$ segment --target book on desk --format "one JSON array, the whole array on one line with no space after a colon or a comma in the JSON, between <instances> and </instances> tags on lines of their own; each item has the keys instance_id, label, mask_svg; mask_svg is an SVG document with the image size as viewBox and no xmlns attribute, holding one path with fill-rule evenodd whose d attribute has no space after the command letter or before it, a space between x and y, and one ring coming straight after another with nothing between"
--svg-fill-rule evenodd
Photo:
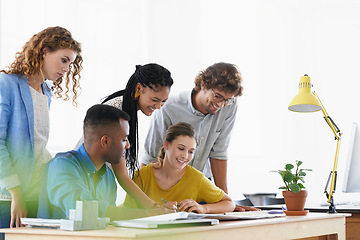
<instances>
[{"instance_id":1,"label":"book on desk","mask_svg":"<svg viewBox=\"0 0 360 240\"><path fill-rule=\"evenodd\" d=\"M199 214L191 212L181 212L166 214L155 216L143 218L129 220L125 220L113 221L111 225L118 227L143 228L163 228L186 227L195 226L214 225L219 224L219 221L240 220L251 220L269 218L280 217L285 216L283 213L273 214L268 213L268 211L256 211L252 212L234 212L222 214Z\"/></svg>"}]
</instances>

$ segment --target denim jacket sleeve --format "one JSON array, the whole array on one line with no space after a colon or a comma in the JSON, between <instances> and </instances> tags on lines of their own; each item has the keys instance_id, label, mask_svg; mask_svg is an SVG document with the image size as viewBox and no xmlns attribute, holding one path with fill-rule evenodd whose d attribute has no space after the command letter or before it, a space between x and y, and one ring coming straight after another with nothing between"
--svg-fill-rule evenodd
<instances>
[{"instance_id":1,"label":"denim jacket sleeve","mask_svg":"<svg viewBox=\"0 0 360 240\"><path fill-rule=\"evenodd\" d=\"M7 143L9 131L8 130L11 124L10 120L13 109L14 104L12 102L16 96L12 96L13 88L16 87L11 80L13 79L8 79L8 75L2 74L0 76L0 189L11 188L20 185L20 181L15 169L13 165L14 159L11 158Z\"/></svg>"},{"instance_id":2,"label":"denim jacket sleeve","mask_svg":"<svg viewBox=\"0 0 360 240\"><path fill-rule=\"evenodd\" d=\"M34 171L34 127L33 104L28 82L26 78L22 78L18 75L14 74L0 74L0 192L7 193L7 189L12 188L21 184L24 191L26 190ZM50 104L52 92L48 83L43 83L43 92L48 98Z\"/></svg>"}]
</instances>

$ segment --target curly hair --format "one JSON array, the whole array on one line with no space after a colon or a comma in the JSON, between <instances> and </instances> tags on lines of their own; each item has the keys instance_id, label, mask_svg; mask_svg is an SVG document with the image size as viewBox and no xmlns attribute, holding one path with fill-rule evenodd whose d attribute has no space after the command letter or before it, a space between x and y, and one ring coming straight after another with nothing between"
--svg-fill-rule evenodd
<instances>
[{"instance_id":1,"label":"curly hair","mask_svg":"<svg viewBox=\"0 0 360 240\"><path fill-rule=\"evenodd\" d=\"M170 88L173 84L173 80L170 71L164 67L158 64L154 63L150 63L145 65L136 65L136 69L128 81L125 89L116 92L110 95L101 102L104 103L116 97L123 96L122 110L130 115L129 127L130 126L129 134L128 138L131 146L126 153L126 165L129 170L131 176L133 176L135 171L140 167L137 160L138 146L139 145L138 138L138 128L137 105L138 100L134 98L137 83L139 83L144 87L146 87L155 90L162 87L168 87Z\"/></svg>"},{"instance_id":2,"label":"curly hair","mask_svg":"<svg viewBox=\"0 0 360 240\"><path fill-rule=\"evenodd\" d=\"M196 134L196 133L194 129L190 124L183 122L179 122L175 124L170 126L165 133L164 137L164 141L171 143L178 137L181 136L187 136L195 139L197 145ZM154 163L153 162L153 167L156 168L161 168L164 163L165 156L165 152L164 145L160 150L159 154L158 155L158 161Z\"/></svg>"},{"instance_id":3,"label":"curly hair","mask_svg":"<svg viewBox=\"0 0 360 240\"><path fill-rule=\"evenodd\" d=\"M72 99L74 107L78 105L77 100L81 90L80 84L82 65L83 60L81 54L81 44L72 38L72 34L66 29L58 26L56 27L49 27L31 37L29 41L24 44L22 51L16 53L14 62L4 69L0 71L9 74L17 74L27 76L33 76L39 74L45 81L42 69L44 63L42 55L43 55L43 49L47 48L51 53L60 49L70 49L76 51L76 57L69 70L65 75L65 79L62 77L53 82L52 90L54 91L54 95L58 98L62 98L66 101L70 99L69 94L71 83L73 95ZM64 79L64 83L66 90L63 94L63 88L61 85Z\"/></svg>"},{"instance_id":4,"label":"curly hair","mask_svg":"<svg viewBox=\"0 0 360 240\"><path fill-rule=\"evenodd\" d=\"M201 83L205 83L204 84L207 89L215 88L221 91L230 92L234 92L235 97L241 96L243 91L242 82L242 77L236 65L228 63L220 62L221 63L216 63L212 65L198 74L195 79L195 86L194 91L199 92L201 88Z\"/></svg>"}]
</instances>

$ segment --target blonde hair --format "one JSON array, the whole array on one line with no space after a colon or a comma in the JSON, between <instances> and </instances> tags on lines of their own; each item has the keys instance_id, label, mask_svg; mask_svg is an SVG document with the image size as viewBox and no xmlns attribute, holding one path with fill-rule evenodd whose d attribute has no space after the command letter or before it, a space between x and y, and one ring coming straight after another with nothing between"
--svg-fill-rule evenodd
<instances>
[{"instance_id":1,"label":"blonde hair","mask_svg":"<svg viewBox=\"0 0 360 240\"><path fill-rule=\"evenodd\" d=\"M194 129L190 124L183 122L179 122L169 127L165 133L164 137L164 141L166 141L170 143L180 136L186 136L194 138L196 142L196 134ZM165 152L164 145L160 150L158 157L158 161L156 163L152 163L154 168L159 168L163 165L165 157Z\"/></svg>"},{"instance_id":2,"label":"blonde hair","mask_svg":"<svg viewBox=\"0 0 360 240\"><path fill-rule=\"evenodd\" d=\"M62 98L66 101L70 99L69 94L71 83L72 85L72 99L74 107L78 105L77 100L81 90L80 84L79 82L81 78L80 73L82 69L82 64L83 60L81 54L81 44L74 40L70 32L64 28L58 26L56 27L49 27L31 37L29 41L24 44L22 51L16 53L14 62L4 69L0 71L9 74L17 74L25 76L33 76L39 73L45 81L42 70L43 62L42 54L43 56L43 49L46 48L51 52L61 49L70 49L75 51L77 56L76 57L68 72L62 77L53 82L54 85L52 89L54 91L54 95L58 98ZM65 80L65 86L66 90L64 94L61 84Z\"/></svg>"}]
</instances>

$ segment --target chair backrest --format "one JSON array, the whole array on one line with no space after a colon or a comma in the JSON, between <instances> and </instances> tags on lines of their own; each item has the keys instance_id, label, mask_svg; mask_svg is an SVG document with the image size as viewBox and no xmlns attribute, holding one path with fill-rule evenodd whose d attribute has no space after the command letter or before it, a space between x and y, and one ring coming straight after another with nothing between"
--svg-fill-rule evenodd
<instances>
[{"instance_id":1,"label":"chair backrest","mask_svg":"<svg viewBox=\"0 0 360 240\"><path fill-rule=\"evenodd\" d=\"M264 200L264 205L280 205L285 204L285 202L284 198L279 198L269 197L265 197Z\"/></svg>"},{"instance_id":2,"label":"chair backrest","mask_svg":"<svg viewBox=\"0 0 360 240\"><path fill-rule=\"evenodd\" d=\"M241 206L254 206L252 202L249 198L244 198L246 199L238 200L234 200L234 203Z\"/></svg>"}]
</instances>

